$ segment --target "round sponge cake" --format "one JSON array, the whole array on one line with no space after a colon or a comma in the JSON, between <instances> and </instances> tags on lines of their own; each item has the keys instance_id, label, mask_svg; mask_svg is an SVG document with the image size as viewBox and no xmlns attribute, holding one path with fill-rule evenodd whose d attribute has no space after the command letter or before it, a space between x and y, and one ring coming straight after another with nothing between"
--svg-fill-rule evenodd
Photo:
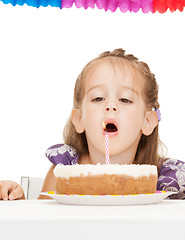
<instances>
[{"instance_id":1,"label":"round sponge cake","mask_svg":"<svg viewBox=\"0 0 185 240\"><path fill-rule=\"evenodd\" d=\"M54 174L56 178L56 194L68 194L91 195L119 195L138 194L155 193L157 185L157 167L153 165L137 165L133 164L129 165L108 164L104 164L90 165L92 164L82 165L77 164L75 165L66 165L58 164L54 170Z\"/></svg>"}]
</instances>

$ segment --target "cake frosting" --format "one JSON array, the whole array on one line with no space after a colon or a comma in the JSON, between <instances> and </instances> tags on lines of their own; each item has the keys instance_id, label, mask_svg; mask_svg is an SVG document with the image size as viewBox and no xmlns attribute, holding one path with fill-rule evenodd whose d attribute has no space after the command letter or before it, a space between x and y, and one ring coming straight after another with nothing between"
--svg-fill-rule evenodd
<instances>
[{"instance_id":1,"label":"cake frosting","mask_svg":"<svg viewBox=\"0 0 185 240\"><path fill-rule=\"evenodd\" d=\"M153 165L145 165L133 164L129 165L125 164L121 165L115 164L98 164L94 165L90 164L82 165L77 164L75 165L65 165L59 164L55 167L54 171L54 175L58 178L58 177L68 179L71 177L85 177L89 176L106 175L128 175L128 176L136 178L144 176L148 177L151 175L157 175L157 167Z\"/></svg>"}]
</instances>

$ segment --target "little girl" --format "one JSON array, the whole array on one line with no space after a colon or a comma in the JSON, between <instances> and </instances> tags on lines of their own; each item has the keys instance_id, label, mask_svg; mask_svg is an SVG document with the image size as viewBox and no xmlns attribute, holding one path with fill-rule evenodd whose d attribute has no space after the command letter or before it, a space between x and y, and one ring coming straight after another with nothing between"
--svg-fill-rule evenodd
<instances>
[{"instance_id":1,"label":"little girl","mask_svg":"<svg viewBox=\"0 0 185 240\"><path fill-rule=\"evenodd\" d=\"M173 198L185 199L185 163L178 160L165 158L159 154L159 148L161 144L158 134L158 124L161 119L160 115L158 99L158 87L154 74L152 74L147 64L140 61L132 55L126 55L124 50L117 49L111 52L105 52L87 64L78 77L75 86L73 108L71 115L64 129L64 140L65 144L61 144L50 147L45 154L53 164L49 170L43 185L42 191L54 191L55 178L53 172L56 164L61 163L66 165L79 164L90 164L105 163L103 123L107 124L107 131L109 136L110 146L110 163L125 164L149 164L156 165L158 169L158 182L157 189L178 192L170 197ZM15 199L23 195L22 189L16 193L7 189L2 191L9 182L0 182L0 198L4 199L8 199L8 192ZM46 198L43 195L38 198Z\"/></svg>"}]
</instances>

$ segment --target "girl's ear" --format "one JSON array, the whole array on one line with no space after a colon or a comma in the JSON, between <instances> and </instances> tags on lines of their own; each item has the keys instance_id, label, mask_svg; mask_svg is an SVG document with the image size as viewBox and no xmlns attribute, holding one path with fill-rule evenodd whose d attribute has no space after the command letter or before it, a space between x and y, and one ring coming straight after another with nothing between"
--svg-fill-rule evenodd
<instances>
[{"instance_id":1,"label":"girl's ear","mask_svg":"<svg viewBox=\"0 0 185 240\"><path fill-rule=\"evenodd\" d=\"M142 133L147 136L148 136L152 133L154 129L158 124L158 120L157 113L154 111L150 111L146 113L145 118L142 129Z\"/></svg>"},{"instance_id":2,"label":"girl's ear","mask_svg":"<svg viewBox=\"0 0 185 240\"><path fill-rule=\"evenodd\" d=\"M82 120L81 113L80 109L73 109L72 112L71 116L71 120L74 125L77 132L78 133L83 133L85 129L84 128Z\"/></svg>"}]
</instances>

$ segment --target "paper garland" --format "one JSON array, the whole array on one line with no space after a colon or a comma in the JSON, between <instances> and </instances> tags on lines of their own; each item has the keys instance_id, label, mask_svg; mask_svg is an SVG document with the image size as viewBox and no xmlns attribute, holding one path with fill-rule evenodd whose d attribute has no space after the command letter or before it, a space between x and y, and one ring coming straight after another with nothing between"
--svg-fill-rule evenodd
<instances>
[{"instance_id":1,"label":"paper garland","mask_svg":"<svg viewBox=\"0 0 185 240\"><path fill-rule=\"evenodd\" d=\"M172 12L178 10L182 12L185 5L185 0L0 0L1 1L6 4L11 3L13 6L18 5L22 5L26 4L29 6L31 6L39 8L40 6L47 7L48 5L53 7L66 8L70 8L74 5L78 8L84 8L84 9L97 7L99 9L103 9L106 11L111 10L109 11L114 12L118 9L122 12L124 13L128 11L133 12L137 12L140 10L144 13L152 12L153 13L157 12L161 13L165 13L168 9Z\"/></svg>"}]
</instances>

